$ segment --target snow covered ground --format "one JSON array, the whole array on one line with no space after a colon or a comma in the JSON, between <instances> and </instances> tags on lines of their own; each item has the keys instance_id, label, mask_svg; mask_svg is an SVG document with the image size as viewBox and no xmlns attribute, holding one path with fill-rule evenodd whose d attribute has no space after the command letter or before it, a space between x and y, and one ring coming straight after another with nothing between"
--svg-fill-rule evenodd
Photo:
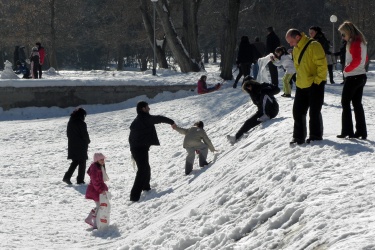
<instances>
[{"instance_id":1,"label":"snow covered ground","mask_svg":"<svg viewBox=\"0 0 375 250\"><path fill-rule=\"evenodd\" d=\"M143 96L119 104L84 106L88 113L86 120L91 139L88 166L95 152L102 152L108 157L106 165L110 180L108 184L113 197L110 228L100 231L91 229L84 221L94 203L83 198L87 185L66 185L61 180L70 163L67 159L66 124L73 108L29 108L0 111L0 147L2 165L0 188L2 215L0 222L0 249L118 249L122 250L181 249L375 249L375 165L374 161L375 135L375 75L371 70L363 99L368 128L368 140L335 138L341 131L341 84L327 85L323 110L324 128L324 140L307 145L289 147L293 126L292 109L293 99L278 97L280 112L277 117L252 130L233 146L228 143L225 136L234 133L256 109L249 101L249 95L231 87L233 81L227 82L219 91L199 96L192 92L164 93L150 100ZM150 102L151 114L160 114L172 118L180 127L188 127L198 120L204 120L207 133L218 150L216 154L209 153L208 160L214 160L207 168L199 169L197 160L192 175L184 176L184 162L186 153L182 146L183 137L166 124L156 125L161 146L150 148L150 160L152 171L151 192L143 193L140 202L132 203L128 201L135 174L131 161L128 142L129 126L136 115L135 105L140 99ZM202 73L186 74L164 71L156 77L149 73L133 72L74 72L62 71L39 80L1 80L0 85L10 84L31 85L35 84L54 85L64 84L61 79L79 81L87 78L94 84L135 81L139 84L179 84L196 82ZM220 82L218 65L207 65L208 83ZM335 71L335 82L341 82L340 71Z\"/></svg>"}]
</instances>

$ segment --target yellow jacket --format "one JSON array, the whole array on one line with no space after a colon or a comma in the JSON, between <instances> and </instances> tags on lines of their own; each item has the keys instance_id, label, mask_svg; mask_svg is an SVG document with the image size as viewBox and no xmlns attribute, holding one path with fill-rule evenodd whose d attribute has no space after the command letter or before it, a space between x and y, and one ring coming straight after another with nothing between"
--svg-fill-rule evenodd
<instances>
[{"instance_id":1,"label":"yellow jacket","mask_svg":"<svg viewBox=\"0 0 375 250\"><path fill-rule=\"evenodd\" d=\"M297 75L296 82L296 86L300 88L308 88L314 83L319 85L322 81L326 81L327 77L327 65L326 56L323 48L320 43L314 40L309 44L302 57L300 65L298 61L300 54L307 43L310 39L302 32L302 38L294 48L293 51L293 55L294 65L296 69Z\"/></svg>"}]
</instances>

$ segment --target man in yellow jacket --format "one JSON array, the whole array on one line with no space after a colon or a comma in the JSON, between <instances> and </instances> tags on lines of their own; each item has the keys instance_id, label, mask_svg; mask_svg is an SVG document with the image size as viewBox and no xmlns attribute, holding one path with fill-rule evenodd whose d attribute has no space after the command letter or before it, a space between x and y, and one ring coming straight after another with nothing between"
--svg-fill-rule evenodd
<instances>
[{"instance_id":1,"label":"man in yellow jacket","mask_svg":"<svg viewBox=\"0 0 375 250\"><path fill-rule=\"evenodd\" d=\"M286 40L293 49L293 59L297 74L296 85L296 91L293 109L294 126L293 139L289 144L304 144L307 135L306 128L306 117L308 109L310 118L309 125L309 131L310 135L306 142L309 143L312 141L318 141L323 139L323 123L321 111L324 100L324 91L327 75L327 63L324 50L320 43L314 40L309 38L303 33L296 29L289 29L286 34Z\"/></svg>"},{"instance_id":2,"label":"man in yellow jacket","mask_svg":"<svg viewBox=\"0 0 375 250\"><path fill-rule=\"evenodd\" d=\"M186 150L188 154L186 158L185 171L186 175L190 174L193 168L194 160L195 156L195 152L199 153L199 164L201 168L209 164L206 160L208 153L208 148L212 152L216 151L216 150L211 141L208 137L204 129L203 130L204 125L202 121L194 123L194 126L188 129L181 128L177 126L174 126L174 129L180 133L185 135L183 146Z\"/></svg>"}]
</instances>

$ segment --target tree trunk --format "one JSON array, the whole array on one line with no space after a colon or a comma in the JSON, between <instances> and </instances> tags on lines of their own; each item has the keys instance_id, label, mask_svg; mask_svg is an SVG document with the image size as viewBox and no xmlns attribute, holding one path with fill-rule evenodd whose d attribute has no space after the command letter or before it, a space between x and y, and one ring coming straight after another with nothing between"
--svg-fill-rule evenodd
<instances>
[{"instance_id":1,"label":"tree trunk","mask_svg":"<svg viewBox=\"0 0 375 250\"><path fill-rule=\"evenodd\" d=\"M217 51L215 46L213 49L213 62L216 63L217 61Z\"/></svg>"},{"instance_id":2,"label":"tree trunk","mask_svg":"<svg viewBox=\"0 0 375 250\"><path fill-rule=\"evenodd\" d=\"M237 35L238 17L240 5L240 0L228 0L228 15L225 21L224 30L225 28L224 37L225 44L224 48L224 52L221 57L222 63L222 70L220 76L225 80L232 80L233 76L232 72L234 57L235 57L236 39Z\"/></svg>"},{"instance_id":3,"label":"tree trunk","mask_svg":"<svg viewBox=\"0 0 375 250\"><path fill-rule=\"evenodd\" d=\"M154 3L159 17L167 40L167 44L171 51L174 56L175 60L179 66L182 72L186 73L189 72L199 72L200 68L199 64L189 57L189 55L184 46L173 25L169 9L168 10L169 3L168 5L168 0L159 0L158 2Z\"/></svg>"},{"instance_id":4,"label":"tree trunk","mask_svg":"<svg viewBox=\"0 0 375 250\"><path fill-rule=\"evenodd\" d=\"M204 50L204 63L208 63L209 61L209 54L207 46Z\"/></svg>"},{"instance_id":5,"label":"tree trunk","mask_svg":"<svg viewBox=\"0 0 375 250\"><path fill-rule=\"evenodd\" d=\"M185 42L186 48L191 58L200 66L201 70L204 70L204 65L202 62L198 41L198 27L197 16L198 10L202 0L190 1L192 0L183 0L183 37Z\"/></svg>"},{"instance_id":6,"label":"tree trunk","mask_svg":"<svg viewBox=\"0 0 375 250\"><path fill-rule=\"evenodd\" d=\"M118 52L117 57L118 64L117 65L117 70L120 71L124 70L124 51L123 47L121 43L118 43L118 47L117 48Z\"/></svg>"},{"instance_id":7,"label":"tree trunk","mask_svg":"<svg viewBox=\"0 0 375 250\"><path fill-rule=\"evenodd\" d=\"M58 70L57 60L56 55L56 36L55 17L55 0L51 0L50 4L51 14L51 45L49 58L50 60L50 67L52 67L57 70Z\"/></svg>"},{"instance_id":8,"label":"tree trunk","mask_svg":"<svg viewBox=\"0 0 375 250\"><path fill-rule=\"evenodd\" d=\"M141 0L140 3L141 3L140 8L144 25L148 38L151 47L153 50L154 44L154 39L153 41L154 36L154 32L153 25L152 25L150 17L147 11L147 2L149 2L149 0ZM160 41L160 40L156 42L156 47L155 49L157 61L159 64L159 68L163 68L167 69L168 65L165 54L165 47L166 49L165 43L165 39L164 37L162 41Z\"/></svg>"}]
</instances>

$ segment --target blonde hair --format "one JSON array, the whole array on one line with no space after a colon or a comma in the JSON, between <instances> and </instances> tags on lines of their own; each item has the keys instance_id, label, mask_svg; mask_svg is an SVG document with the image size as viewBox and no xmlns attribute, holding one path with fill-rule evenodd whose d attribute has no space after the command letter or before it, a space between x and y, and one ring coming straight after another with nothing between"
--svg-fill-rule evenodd
<instances>
[{"instance_id":1,"label":"blonde hair","mask_svg":"<svg viewBox=\"0 0 375 250\"><path fill-rule=\"evenodd\" d=\"M352 22L348 21L344 21L339 27L338 30L345 33L345 35L349 36L349 42L356 41L354 40L359 40L365 44L367 44L367 42L364 35L363 34Z\"/></svg>"}]
</instances>

